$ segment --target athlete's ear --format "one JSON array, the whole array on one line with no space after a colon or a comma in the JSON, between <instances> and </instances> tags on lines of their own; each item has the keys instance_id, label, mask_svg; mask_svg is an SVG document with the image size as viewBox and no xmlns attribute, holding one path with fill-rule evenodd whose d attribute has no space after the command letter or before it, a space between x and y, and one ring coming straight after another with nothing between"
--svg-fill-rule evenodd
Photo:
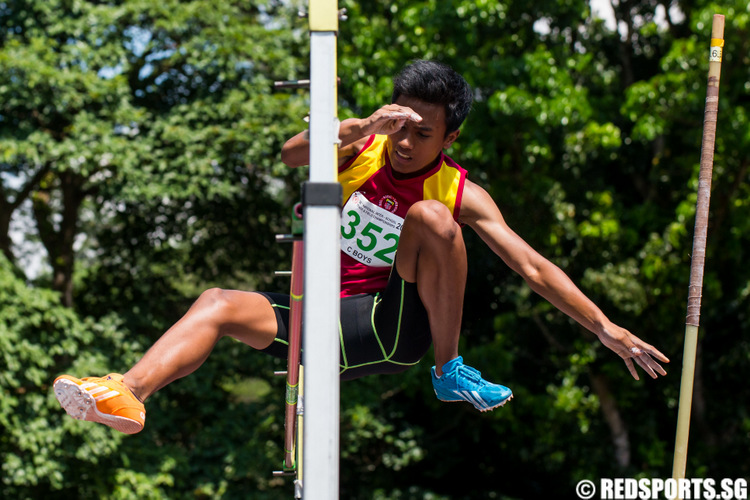
<instances>
[{"instance_id":1,"label":"athlete's ear","mask_svg":"<svg viewBox=\"0 0 750 500\"><path fill-rule=\"evenodd\" d=\"M445 149L449 148L452 144L457 139L460 134L460 130L456 130L446 135L444 141L443 145L443 149Z\"/></svg>"}]
</instances>

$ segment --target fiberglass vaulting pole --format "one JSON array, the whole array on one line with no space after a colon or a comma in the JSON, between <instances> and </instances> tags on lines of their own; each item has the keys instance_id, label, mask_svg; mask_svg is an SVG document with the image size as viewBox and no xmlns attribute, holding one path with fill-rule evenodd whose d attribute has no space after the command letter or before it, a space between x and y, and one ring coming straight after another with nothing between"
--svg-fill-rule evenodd
<instances>
[{"instance_id":1,"label":"fiberglass vaulting pole","mask_svg":"<svg viewBox=\"0 0 750 500\"><path fill-rule=\"evenodd\" d=\"M303 352L305 371L305 430L303 438L304 498L319 500L338 500L339 478L339 360L340 220L341 189L337 179L337 156L339 125L337 117L337 74L336 51L338 24L337 0L309 0L309 21L311 46L310 65L310 179L303 188L305 254L304 297L304 327Z\"/></svg>"},{"instance_id":2,"label":"fiberglass vaulting pole","mask_svg":"<svg viewBox=\"0 0 750 500\"><path fill-rule=\"evenodd\" d=\"M713 16L712 35L710 47L707 93L704 114L704 128L701 151L696 215L688 299L682 374L673 467L673 478L678 480L685 478L686 463L698 335L707 233L709 207L718 112L720 74L724 40L724 16L719 14Z\"/></svg>"}]
</instances>

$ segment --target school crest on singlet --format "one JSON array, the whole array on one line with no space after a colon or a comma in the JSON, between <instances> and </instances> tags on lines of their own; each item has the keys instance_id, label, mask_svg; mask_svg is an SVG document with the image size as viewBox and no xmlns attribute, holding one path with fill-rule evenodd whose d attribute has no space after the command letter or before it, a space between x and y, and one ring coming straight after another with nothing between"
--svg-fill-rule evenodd
<instances>
[{"instance_id":1,"label":"school crest on singlet","mask_svg":"<svg viewBox=\"0 0 750 500\"><path fill-rule=\"evenodd\" d=\"M361 192L356 191L348 200L342 211L341 244L342 251L357 261L372 267L390 267L393 263L393 258L397 248L404 219L393 213L389 210L396 202L395 198L388 199L379 206L369 201Z\"/></svg>"}]
</instances>

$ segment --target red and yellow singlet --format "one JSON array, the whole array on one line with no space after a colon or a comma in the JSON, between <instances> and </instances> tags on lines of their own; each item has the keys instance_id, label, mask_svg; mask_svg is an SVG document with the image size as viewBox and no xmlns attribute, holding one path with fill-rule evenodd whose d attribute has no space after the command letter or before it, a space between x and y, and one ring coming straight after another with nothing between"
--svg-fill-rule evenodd
<instances>
[{"instance_id":1,"label":"red and yellow singlet","mask_svg":"<svg viewBox=\"0 0 750 500\"><path fill-rule=\"evenodd\" d=\"M436 166L424 174L417 177L402 180L394 178L386 149L387 135L373 135L357 155L339 168L339 182L343 185L344 204L341 223L341 297L382 291L386 286L394 260L403 222L409 208L415 203L422 200L438 200L450 209L455 220L458 220L462 196L467 172L442 152Z\"/></svg>"}]
</instances>

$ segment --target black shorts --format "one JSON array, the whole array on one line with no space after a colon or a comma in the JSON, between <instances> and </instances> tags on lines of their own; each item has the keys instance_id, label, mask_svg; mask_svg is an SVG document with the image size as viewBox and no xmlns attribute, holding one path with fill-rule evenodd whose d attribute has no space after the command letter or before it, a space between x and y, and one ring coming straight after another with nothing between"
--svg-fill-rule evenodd
<instances>
[{"instance_id":1,"label":"black shorts","mask_svg":"<svg viewBox=\"0 0 750 500\"><path fill-rule=\"evenodd\" d=\"M418 363L431 346L431 336L427 313L419 297L416 284L403 281L394 267L385 291L375 294L363 294L342 298L340 304L340 373L342 380L348 380L372 374L388 374L401 372ZM274 342L262 351L285 360L287 356L289 321L289 295L273 293L261 293L270 301L276 313L278 331Z\"/></svg>"}]
</instances>

